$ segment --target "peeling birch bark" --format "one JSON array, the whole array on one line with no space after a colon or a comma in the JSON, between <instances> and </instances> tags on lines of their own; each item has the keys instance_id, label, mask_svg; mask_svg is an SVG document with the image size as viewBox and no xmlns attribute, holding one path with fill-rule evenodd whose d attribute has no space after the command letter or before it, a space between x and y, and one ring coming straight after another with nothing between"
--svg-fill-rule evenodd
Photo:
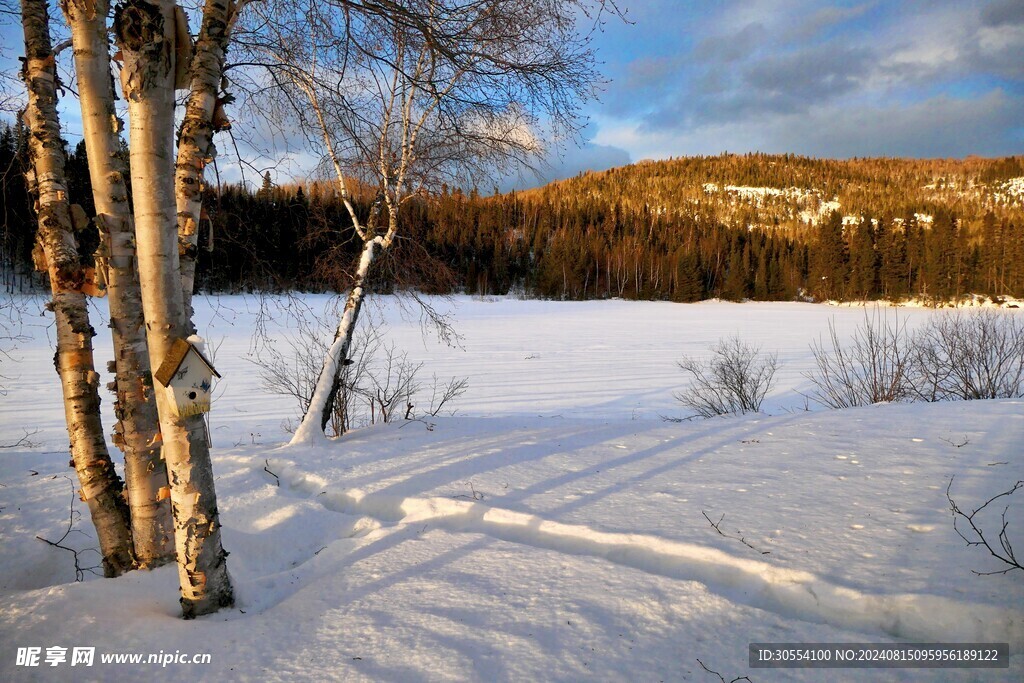
<instances>
[{"instance_id":1,"label":"peeling birch bark","mask_svg":"<svg viewBox=\"0 0 1024 683\"><path fill-rule=\"evenodd\" d=\"M106 281L112 327L116 397L115 413L118 418L113 440L125 453L125 480L136 560L142 569L163 565L175 559L170 503L163 491L168 485L167 469L161 454L159 420L152 388L141 297L136 271L133 225L125 179L127 169L118 154L121 123L116 117L107 38L108 0L62 0L62 10L71 29L82 114L82 122L101 243L107 265Z\"/></svg>"},{"instance_id":2,"label":"peeling birch bark","mask_svg":"<svg viewBox=\"0 0 1024 683\"><path fill-rule=\"evenodd\" d=\"M115 9L114 29L124 58L122 78L129 109L131 166L138 263L151 367L159 367L175 341L189 336L191 324L185 313L180 276L174 184L174 149L175 5L171 0L127 0ZM233 604L233 593L221 539L212 465L203 415L178 418L166 391L155 391L168 472L183 615L188 619Z\"/></svg>"},{"instance_id":3,"label":"peeling birch bark","mask_svg":"<svg viewBox=\"0 0 1024 683\"><path fill-rule=\"evenodd\" d=\"M222 102L218 97L223 77L226 54L232 28L245 0L207 0L204 7L202 24L191 66L190 92L179 136L175 179L181 282L187 316L191 319L192 313L191 302L195 281L195 272L198 247L198 230L202 212L202 192L204 188L203 170L217 156L212 134L228 127L225 119L215 116Z\"/></svg>"},{"instance_id":4,"label":"peeling birch bark","mask_svg":"<svg viewBox=\"0 0 1024 683\"><path fill-rule=\"evenodd\" d=\"M24 115L30 131L29 143L38 195L38 239L45 260L53 297L50 307L55 314L57 334L55 365L60 375L73 464L80 483L80 497L87 503L98 537L106 577L116 576L134 567L128 510L122 495L122 484L115 471L107 449L100 417L99 377L94 368L92 342L95 332L90 323L83 286L84 278L73 233L64 166L64 155L57 112L55 60L49 36L49 17L45 0L22 0L22 18L26 50L24 78L28 91L28 106Z\"/></svg>"}]
</instances>

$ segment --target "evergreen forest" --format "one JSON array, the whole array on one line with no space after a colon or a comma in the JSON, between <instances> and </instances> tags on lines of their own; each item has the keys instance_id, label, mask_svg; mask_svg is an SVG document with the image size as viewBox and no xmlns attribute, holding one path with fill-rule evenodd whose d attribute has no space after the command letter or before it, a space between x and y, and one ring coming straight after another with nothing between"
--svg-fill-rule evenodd
<instances>
[{"instance_id":1,"label":"evergreen forest","mask_svg":"<svg viewBox=\"0 0 1024 683\"><path fill-rule=\"evenodd\" d=\"M825 160L787 155L727 154L644 162L580 176L526 191L484 196L476 189L440 188L404 204L400 240L371 278L375 291L412 287L426 293L504 294L574 300L612 297L689 302L711 298L769 300L860 300L916 298L942 302L974 294L991 298L1024 297L1024 157L954 160L869 159ZM257 191L236 183L206 188L198 251L197 288L204 291L345 291L362 245L331 182L273 184L268 173ZM39 289L43 275L32 272L35 220L25 183L24 134L10 126L0 129L0 171L3 175L3 288L9 292ZM67 153L71 200L93 215L84 145ZM78 239L83 262L92 263L98 242L94 228L82 224ZM366 190L355 192L357 211L368 214L374 197Z\"/></svg>"}]
</instances>

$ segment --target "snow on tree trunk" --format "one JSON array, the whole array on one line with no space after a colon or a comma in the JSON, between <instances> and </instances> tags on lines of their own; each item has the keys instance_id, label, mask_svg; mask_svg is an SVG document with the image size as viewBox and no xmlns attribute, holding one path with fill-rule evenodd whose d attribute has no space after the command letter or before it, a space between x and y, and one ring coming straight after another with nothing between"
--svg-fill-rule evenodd
<instances>
[{"instance_id":1,"label":"snow on tree trunk","mask_svg":"<svg viewBox=\"0 0 1024 683\"><path fill-rule=\"evenodd\" d=\"M337 393L341 370L350 348L358 318L365 295L365 281L378 249L386 249L390 244L384 237L378 236L365 242L353 285L347 298L345 308L332 344L327 354L311 400L301 423L290 442L291 445L310 444L324 437L324 430L330 418L331 405Z\"/></svg>"},{"instance_id":2,"label":"snow on tree trunk","mask_svg":"<svg viewBox=\"0 0 1024 683\"><path fill-rule=\"evenodd\" d=\"M26 50L24 77L29 93L25 119L30 131L29 143L38 194L38 240L45 258L53 296L50 306L55 313L57 336L56 365L61 381L73 463L81 485L80 496L87 504L98 536L105 576L116 576L134 567L127 506L122 495L122 484L115 471L107 449L100 417L99 377L94 368L92 342L95 332L90 323L83 286L85 280L73 234L64 167L64 153L56 107L57 102L55 61L49 37L49 17L45 0L22 0L22 16Z\"/></svg>"},{"instance_id":3,"label":"snow on tree trunk","mask_svg":"<svg viewBox=\"0 0 1024 683\"><path fill-rule=\"evenodd\" d=\"M175 6L172 0L128 0L115 10L115 32L124 57L122 80L130 118L130 156L139 271L151 366L159 367L176 341L189 337L191 324L185 314L180 278L174 182ZM233 593L222 546L212 466L203 416L177 417L167 392L158 390L156 395L170 484L183 615L188 619L233 604Z\"/></svg>"},{"instance_id":4,"label":"snow on tree trunk","mask_svg":"<svg viewBox=\"0 0 1024 683\"><path fill-rule=\"evenodd\" d=\"M151 383L140 290L135 267L134 232L125 179L126 167L118 154L120 122L115 115L107 37L107 18L109 3L104 0L63 0L62 7L71 30L82 115L83 135L86 147L93 195L107 268L106 279L112 329L117 402L114 409L119 421L115 428L114 442L125 452L125 481L136 560L143 569L159 566L174 560L173 530L166 467L161 453L159 421Z\"/></svg>"},{"instance_id":5,"label":"snow on tree trunk","mask_svg":"<svg viewBox=\"0 0 1024 683\"><path fill-rule=\"evenodd\" d=\"M205 166L215 158L217 152L211 138L215 132L227 127L218 97L224 72L225 56L233 24L244 2L234 2L230 0L206 0L201 29L195 48L191 69L190 92L179 136L175 183L181 276L181 283L187 315L191 319L191 300L194 287L199 224L202 212L203 173Z\"/></svg>"}]
</instances>

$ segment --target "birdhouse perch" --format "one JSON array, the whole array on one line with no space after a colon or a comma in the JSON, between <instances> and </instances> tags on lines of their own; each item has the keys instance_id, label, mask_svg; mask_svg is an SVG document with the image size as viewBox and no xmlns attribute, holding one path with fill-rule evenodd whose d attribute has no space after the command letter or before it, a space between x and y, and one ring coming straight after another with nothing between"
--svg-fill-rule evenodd
<instances>
[{"instance_id":1,"label":"birdhouse perch","mask_svg":"<svg viewBox=\"0 0 1024 683\"><path fill-rule=\"evenodd\" d=\"M178 339L174 341L169 352L153 376L167 393L168 401L178 417L186 417L209 412L211 405L211 396L213 377L221 377L212 364L203 354L201 350L202 339L193 335L188 340Z\"/></svg>"}]
</instances>

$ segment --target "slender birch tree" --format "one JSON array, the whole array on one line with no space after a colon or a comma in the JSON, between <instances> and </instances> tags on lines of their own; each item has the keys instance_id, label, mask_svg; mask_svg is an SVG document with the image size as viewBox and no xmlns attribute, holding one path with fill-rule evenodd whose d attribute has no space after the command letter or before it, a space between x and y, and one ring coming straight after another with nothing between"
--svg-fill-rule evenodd
<instances>
[{"instance_id":1,"label":"slender birch tree","mask_svg":"<svg viewBox=\"0 0 1024 683\"><path fill-rule=\"evenodd\" d=\"M191 325L185 310L180 276L174 180L174 113L175 73L183 53L175 5L172 0L129 0L116 6L114 22L115 34L124 59L122 85L128 105L130 126L130 158L139 273L151 366L158 368L168 355L174 343L189 336ZM233 604L233 593L222 544L208 437L203 416L178 417L166 391L156 390L165 460L170 478L170 491L183 613L187 619Z\"/></svg>"},{"instance_id":2,"label":"slender birch tree","mask_svg":"<svg viewBox=\"0 0 1024 683\"><path fill-rule=\"evenodd\" d=\"M217 155L212 136L229 125L222 111L227 95L222 96L226 56L235 23L248 0L207 0L204 7L200 32L196 44L190 72L190 91L179 135L175 182L182 290L187 316L191 319L191 301L194 287L199 223L202 215L202 194L204 187L204 169Z\"/></svg>"},{"instance_id":3,"label":"slender birch tree","mask_svg":"<svg viewBox=\"0 0 1024 683\"><path fill-rule=\"evenodd\" d=\"M63 0L61 5L71 32L83 127L96 215L95 220L101 235L101 257L97 259L97 271L104 266L113 341L117 423L114 441L125 453L125 483L136 559L140 567L151 568L174 560L173 533L166 466L161 453L159 420L152 388L141 297L136 268L133 223L126 184L126 167L119 152L121 121L116 117L107 33L110 4L105 0Z\"/></svg>"},{"instance_id":4,"label":"slender birch tree","mask_svg":"<svg viewBox=\"0 0 1024 683\"><path fill-rule=\"evenodd\" d=\"M340 322L315 387L310 405L291 443L304 443L322 435L331 415L331 408L340 386L343 361L348 358L356 325L367 290L367 278L378 255L391 249L399 229L398 211L401 205L416 194L408 187L408 173L418 160L417 139L439 100L427 100L425 108L416 106L421 95L419 80L431 78L425 71L430 68L429 49L423 44L407 76L404 71L408 57L406 41L399 35L396 41L393 66L385 73L373 75L379 91L379 107L365 106L359 107L358 120L364 125L353 125L352 112L346 112L346 123L337 122L361 153L351 173L367 166L375 176L377 196L365 221L360 220L349 191L350 180L332 141L336 129L329 124L318 94L315 53L308 74L292 73L293 83L305 96L322 136L324 148L336 175L337 189L357 235L364 244ZM366 124L379 114L379 120L366 131Z\"/></svg>"},{"instance_id":5,"label":"slender birch tree","mask_svg":"<svg viewBox=\"0 0 1024 683\"><path fill-rule=\"evenodd\" d=\"M115 471L108 452L100 418L99 377L94 368L92 342L95 332L90 323L83 286L85 279L73 233L64 168L64 153L56 107L57 103L55 59L49 35L49 17L46 0L21 0L26 53L23 78L29 91L25 119L30 132L29 142L37 191L38 241L49 277L53 298L48 307L54 312L57 332L57 348L55 362L61 381L73 463L80 483L80 496L87 504L98 535L105 576L116 576L134 567L128 509L122 496L122 484Z\"/></svg>"},{"instance_id":6,"label":"slender birch tree","mask_svg":"<svg viewBox=\"0 0 1024 683\"><path fill-rule=\"evenodd\" d=\"M401 205L416 197L422 197L443 183L470 184L497 171L528 163L546 148L543 141L562 138L576 130L574 116L580 101L588 97L595 75L587 38L577 33L575 15L580 9L604 7L604 3L552 3L541 0L424 0L412 2L324 2L302 8L310 22L296 21L291 15L264 17L264 27L278 31L265 44L269 72L293 108L296 119L328 160L351 224L363 247L336 333L320 374L309 407L291 442L295 444L322 438L367 288L367 279L377 258L391 249L400 235ZM352 188L370 186L377 195L367 216L359 216L352 200Z\"/></svg>"}]
</instances>

